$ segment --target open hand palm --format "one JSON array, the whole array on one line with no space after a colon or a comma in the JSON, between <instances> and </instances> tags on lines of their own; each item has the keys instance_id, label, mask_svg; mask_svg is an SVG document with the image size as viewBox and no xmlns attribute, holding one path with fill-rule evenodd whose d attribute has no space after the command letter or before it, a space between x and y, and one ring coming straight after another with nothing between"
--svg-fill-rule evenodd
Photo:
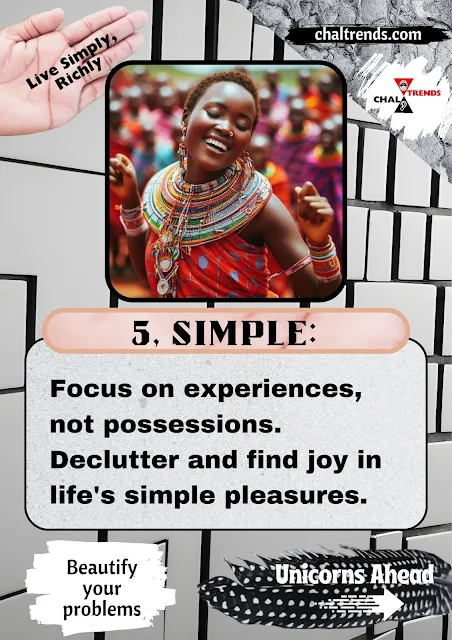
<instances>
[{"instance_id":1,"label":"open hand palm","mask_svg":"<svg viewBox=\"0 0 452 640\"><path fill-rule=\"evenodd\" d=\"M63 10L57 9L31 17L22 23L0 30L0 135L10 135L43 131L61 126L71 120L83 109L105 93L105 79L110 70L141 47L144 38L135 32L146 22L147 14L143 11L136 11L127 16L127 9L119 6L96 13L59 30L64 17ZM101 69L97 69L61 89L57 86L55 79L66 75L72 68L63 69L60 60L63 56L75 53L99 37L109 34L110 48L103 47L94 54L101 61ZM32 89L27 82L27 77L36 85L35 75L45 74L52 66L58 69L58 76L49 75L47 80L41 78L43 83ZM77 65L86 62L84 57Z\"/></svg>"}]
</instances>

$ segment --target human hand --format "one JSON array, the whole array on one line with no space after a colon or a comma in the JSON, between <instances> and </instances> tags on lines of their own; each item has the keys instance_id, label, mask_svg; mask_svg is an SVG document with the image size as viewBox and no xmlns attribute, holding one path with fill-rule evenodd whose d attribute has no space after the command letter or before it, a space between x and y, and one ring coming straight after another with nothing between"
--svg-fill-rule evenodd
<instances>
[{"instance_id":1,"label":"human hand","mask_svg":"<svg viewBox=\"0 0 452 640\"><path fill-rule=\"evenodd\" d=\"M116 6L100 11L58 30L64 18L64 10L56 9L30 17L23 22L0 30L0 135L14 135L39 132L59 127L68 122L87 106L105 94L105 77L111 69L139 49L144 38L135 32L145 24L148 16L145 11L136 11L129 14L125 7ZM55 83L56 78L76 69L77 65L64 70L58 64L61 57L74 54L108 33L111 46L107 49L104 45L94 57L100 61L100 71L96 68L88 74L61 89ZM43 81L33 89L27 82L27 78L36 83L35 73ZM58 76L44 75L52 67L57 67L60 72ZM82 65L89 59L85 57L76 64Z\"/></svg>"},{"instance_id":2,"label":"human hand","mask_svg":"<svg viewBox=\"0 0 452 640\"><path fill-rule=\"evenodd\" d=\"M140 202L140 197L138 189L136 172L132 162L124 154L117 154L115 157L110 159L110 169L109 174L110 186L113 192L121 201L123 207L127 209L139 206Z\"/></svg>"},{"instance_id":3,"label":"human hand","mask_svg":"<svg viewBox=\"0 0 452 640\"><path fill-rule=\"evenodd\" d=\"M302 187L296 187L295 190L297 197L297 207L298 221L301 229L310 243L317 246L323 246L327 243L334 217L334 213L327 199L319 195L314 185L310 182L306 182Z\"/></svg>"}]
</instances>

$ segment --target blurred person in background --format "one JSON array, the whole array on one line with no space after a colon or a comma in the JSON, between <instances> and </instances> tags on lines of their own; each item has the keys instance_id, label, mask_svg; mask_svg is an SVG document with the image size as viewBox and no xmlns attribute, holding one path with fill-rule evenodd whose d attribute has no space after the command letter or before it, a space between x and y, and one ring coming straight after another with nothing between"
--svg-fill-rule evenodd
<instances>
[{"instance_id":1,"label":"blurred person in background","mask_svg":"<svg viewBox=\"0 0 452 640\"><path fill-rule=\"evenodd\" d=\"M120 100L116 101L112 101L109 108L110 116L110 152L115 154L120 153L129 156L132 149L133 143L133 138L129 130L125 127L122 106Z\"/></svg>"},{"instance_id":2,"label":"blurred person in background","mask_svg":"<svg viewBox=\"0 0 452 640\"><path fill-rule=\"evenodd\" d=\"M288 96L288 89L285 85L280 83L280 74L278 70L274 68L270 68L265 72L264 77L266 86L268 87L272 95L273 99L273 105L276 106L280 103L286 103Z\"/></svg>"},{"instance_id":3,"label":"blurred person in background","mask_svg":"<svg viewBox=\"0 0 452 640\"><path fill-rule=\"evenodd\" d=\"M311 72L306 69L300 69L298 76L298 90L297 92L300 97L305 100L312 96L318 95L318 91L312 79Z\"/></svg>"},{"instance_id":4,"label":"blurred person in background","mask_svg":"<svg viewBox=\"0 0 452 640\"><path fill-rule=\"evenodd\" d=\"M126 90L125 95L124 122L124 126L137 141L141 133L142 127L146 117L146 112L147 110L144 104L143 92L140 86L135 85Z\"/></svg>"},{"instance_id":5,"label":"blurred person in background","mask_svg":"<svg viewBox=\"0 0 452 640\"><path fill-rule=\"evenodd\" d=\"M278 131L275 136L272 157L273 161L284 169L288 175L291 194L291 203L294 208L296 204L296 200L295 187L300 183L300 176L304 176L304 165L306 156L314 147L317 144L320 132L320 128L314 123L307 119L307 114L304 100L297 98L290 101L288 120Z\"/></svg>"},{"instance_id":6,"label":"blurred person in background","mask_svg":"<svg viewBox=\"0 0 452 640\"><path fill-rule=\"evenodd\" d=\"M124 231L120 219L120 213L119 209L121 202L115 193L110 193L110 200L109 216L110 222L110 269L115 276L125 265L125 259L124 248L127 252L127 243L124 242ZM133 137L124 125L122 110L122 104L118 101L114 101L110 103L110 122L109 149L111 157L121 153L121 156L132 158Z\"/></svg>"},{"instance_id":7,"label":"blurred person in background","mask_svg":"<svg viewBox=\"0 0 452 640\"><path fill-rule=\"evenodd\" d=\"M287 111L287 107L283 111L273 108L273 97L270 91L267 87L263 87L259 91L261 109L261 113L256 128L256 133L261 133L270 137L273 138L276 132L284 122Z\"/></svg>"},{"instance_id":8,"label":"blurred person in background","mask_svg":"<svg viewBox=\"0 0 452 640\"><path fill-rule=\"evenodd\" d=\"M340 266L329 233L334 215L328 202L311 183L303 183L303 173L299 174L295 199L299 225L305 238L305 242L290 212L272 192L270 181L256 170L246 150L259 117L259 97L257 84L248 76L234 71L209 75L199 81L188 98L182 118L182 139L179 148L179 161L157 173L149 182L141 198L133 164L127 157L119 155L110 159L110 185L122 202L121 219L127 235L131 261L138 277L148 282L153 298L262 298L276 296L269 288L270 274L267 264L268 250L272 253L300 297L323 297L334 293L341 281ZM299 129L306 128L302 117Z\"/></svg>"},{"instance_id":9,"label":"blurred person in background","mask_svg":"<svg viewBox=\"0 0 452 640\"><path fill-rule=\"evenodd\" d=\"M142 65L136 65L133 69L134 83L142 88L142 89L149 84L149 75L146 66Z\"/></svg>"},{"instance_id":10,"label":"blurred person in background","mask_svg":"<svg viewBox=\"0 0 452 640\"><path fill-rule=\"evenodd\" d=\"M181 119L182 115L182 109L177 106L177 98L175 90L170 85L163 85L158 91L158 107L151 112L150 119L155 129L160 140L171 143L172 137L172 122L175 117Z\"/></svg>"},{"instance_id":11,"label":"blurred person in background","mask_svg":"<svg viewBox=\"0 0 452 640\"><path fill-rule=\"evenodd\" d=\"M299 87L290 87L288 91L287 102L287 110L290 106L290 103L295 99L303 99L298 88Z\"/></svg>"},{"instance_id":12,"label":"blurred person in background","mask_svg":"<svg viewBox=\"0 0 452 640\"><path fill-rule=\"evenodd\" d=\"M343 163L342 150L337 139L337 126L332 120L323 122L320 134L319 142L306 157L304 175L306 180L313 182L317 188L328 200L335 212L335 216L330 233L336 245L338 256L341 257L341 251L343 232Z\"/></svg>"},{"instance_id":13,"label":"blurred person in background","mask_svg":"<svg viewBox=\"0 0 452 640\"><path fill-rule=\"evenodd\" d=\"M178 152L182 139L181 121L178 117L174 117L172 123L172 134L171 149L172 155L169 160L169 164L178 161Z\"/></svg>"},{"instance_id":14,"label":"blurred person in background","mask_svg":"<svg viewBox=\"0 0 452 640\"><path fill-rule=\"evenodd\" d=\"M316 121L321 123L325 120L329 119L335 114L342 112L342 99L338 94L334 92L334 84L333 79L330 74L322 74L319 79L317 87L318 91L317 95L313 95L306 99L306 107L312 118Z\"/></svg>"},{"instance_id":15,"label":"blurred person in background","mask_svg":"<svg viewBox=\"0 0 452 640\"><path fill-rule=\"evenodd\" d=\"M148 84L143 87L143 98L144 104L148 110L148 114L154 110L157 106L157 95L155 87L153 84Z\"/></svg>"},{"instance_id":16,"label":"blurred person in background","mask_svg":"<svg viewBox=\"0 0 452 640\"><path fill-rule=\"evenodd\" d=\"M177 83L176 89L178 104L179 108L183 109L185 105L186 100L191 90L192 86L190 82L186 81L181 81Z\"/></svg>"},{"instance_id":17,"label":"blurred person in background","mask_svg":"<svg viewBox=\"0 0 452 640\"><path fill-rule=\"evenodd\" d=\"M139 189L142 191L149 180L155 173L177 160L177 156L174 152L171 144L159 141L154 126L151 122L146 122L143 126L140 140L135 147L132 155L132 159L137 175ZM180 137L180 122L178 122L178 129Z\"/></svg>"},{"instance_id":18,"label":"blurred person in background","mask_svg":"<svg viewBox=\"0 0 452 640\"><path fill-rule=\"evenodd\" d=\"M153 82L154 84L158 94L158 92L162 87L171 85L171 80L169 75L165 72L160 72L154 77Z\"/></svg>"},{"instance_id":19,"label":"blurred person in background","mask_svg":"<svg viewBox=\"0 0 452 640\"><path fill-rule=\"evenodd\" d=\"M284 169L272 161L272 141L270 137L266 135L258 133L256 129L247 147L248 151L256 169L258 171L268 179L272 187L274 195L279 198L286 208L290 211L291 203L289 182L288 177Z\"/></svg>"},{"instance_id":20,"label":"blurred person in background","mask_svg":"<svg viewBox=\"0 0 452 640\"><path fill-rule=\"evenodd\" d=\"M143 125L140 140L133 150L132 156L132 160L136 171L138 184L140 189L143 190L146 183L156 171L156 137L154 127L151 122L147 122Z\"/></svg>"},{"instance_id":21,"label":"blurred person in background","mask_svg":"<svg viewBox=\"0 0 452 640\"><path fill-rule=\"evenodd\" d=\"M342 114L336 114L331 118L331 122L333 122L336 139L337 144L339 149L342 151L343 129L343 119Z\"/></svg>"},{"instance_id":22,"label":"blurred person in background","mask_svg":"<svg viewBox=\"0 0 452 640\"><path fill-rule=\"evenodd\" d=\"M280 167L271 161L272 145L272 141L270 137L266 135L258 133L256 129L247 148L256 169L269 180L273 193L290 212L291 210L291 202L289 184L288 178L286 172ZM283 274L269 280L269 288L279 297L291 298L294 297L294 291L288 278ZM271 252L268 253L268 268L271 274L281 271L281 267L273 256Z\"/></svg>"}]
</instances>

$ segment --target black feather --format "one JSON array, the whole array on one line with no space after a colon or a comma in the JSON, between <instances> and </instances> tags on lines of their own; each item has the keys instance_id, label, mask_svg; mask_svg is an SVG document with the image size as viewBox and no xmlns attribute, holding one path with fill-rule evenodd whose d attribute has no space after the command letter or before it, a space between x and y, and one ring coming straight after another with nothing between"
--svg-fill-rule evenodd
<instances>
[{"instance_id":1,"label":"black feather","mask_svg":"<svg viewBox=\"0 0 452 640\"><path fill-rule=\"evenodd\" d=\"M299 551L274 558L259 558L259 562L245 561L240 565L227 562L234 573L234 580L221 576L210 579L199 586L200 595L214 608L244 624L257 624L299 629L365 627L382 621L383 613L358 611L352 612L327 610L322 606L324 602L344 596L368 596L383 595L383 585L371 583L370 578L373 565L389 564L392 569L426 569L432 564L434 568L435 584L390 584L387 588L405 604L388 619L403 622L425 616L449 614L452 610L452 583L448 581L452 566L433 554L415 550L391 551L366 551L346 547L351 554L323 554ZM287 564L293 569L361 569L366 573L366 584L330 584L308 585L304 584L280 585L276 580L276 564Z\"/></svg>"}]
</instances>

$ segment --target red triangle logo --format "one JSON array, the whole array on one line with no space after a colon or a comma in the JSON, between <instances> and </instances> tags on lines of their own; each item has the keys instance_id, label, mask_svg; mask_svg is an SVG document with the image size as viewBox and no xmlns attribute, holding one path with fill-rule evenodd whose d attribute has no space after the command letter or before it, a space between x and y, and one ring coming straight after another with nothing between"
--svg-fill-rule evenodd
<instances>
[{"instance_id":1,"label":"red triangle logo","mask_svg":"<svg viewBox=\"0 0 452 640\"><path fill-rule=\"evenodd\" d=\"M405 94L411 84L413 80L413 78L395 78L395 81L403 95Z\"/></svg>"}]
</instances>

